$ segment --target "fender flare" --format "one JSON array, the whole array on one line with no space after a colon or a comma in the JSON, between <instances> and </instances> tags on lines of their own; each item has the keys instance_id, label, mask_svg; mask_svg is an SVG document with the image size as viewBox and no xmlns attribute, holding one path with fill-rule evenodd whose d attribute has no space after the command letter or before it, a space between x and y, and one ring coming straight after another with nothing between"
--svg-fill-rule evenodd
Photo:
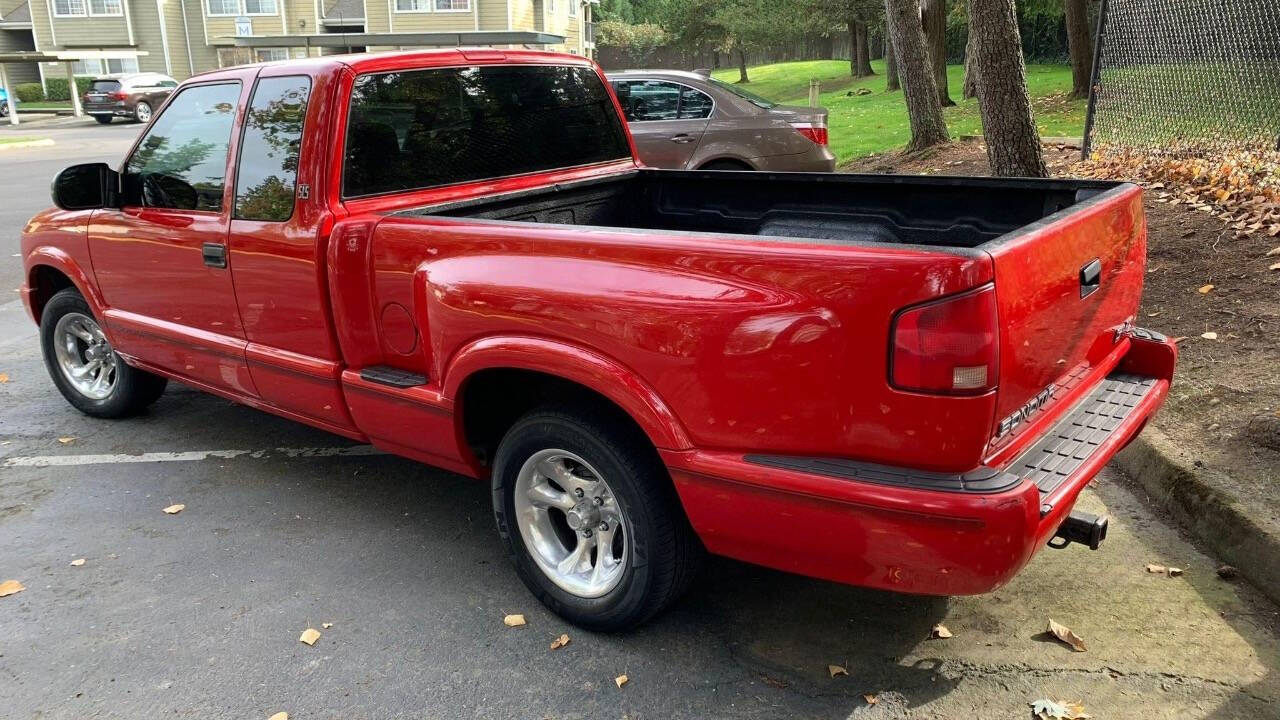
<instances>
[{"instance_id":1,"label":"fender flare","mask_svg":"<svg viewBox=\"0 0 1280 720\"><path fill-rule=\"evenodd\" d=\"M467 381L477 372L489 369L513 369L535 371L579 384L607 398L618 406L636 422L657 448L671 450L688 449L692 446L681 423L652 387L624 365L591 350L558 340L525 336L484 337L459 349L450 360L443 376L442 394L458 407L459 394Z\"/></svg>"},{"instance_id":2,"label":"fender flare","mask_svg":"<svg viewBox=\"0 0 1280 720\"><path fill-rule=\"evenodd\" d=\"M40 266L46 266L58 271L70 279L72 283L84 298L99 321L105 322L105 311L107 306L96 285L76 260L64 250L53 246L43 245L33 249L25 259L25 275L26 295L29 310L37 324L40 320L35 303L37 288L34 284L34 276ZM110 330L104 326L104 331L110 334Z\"/></svg>"}]
</instances>

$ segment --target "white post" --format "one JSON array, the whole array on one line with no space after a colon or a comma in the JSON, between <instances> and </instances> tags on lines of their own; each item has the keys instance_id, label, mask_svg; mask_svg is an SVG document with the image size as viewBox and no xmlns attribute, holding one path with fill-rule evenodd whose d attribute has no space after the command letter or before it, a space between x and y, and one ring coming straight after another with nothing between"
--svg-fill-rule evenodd
<instances>
[{"instance_id":1,"label":"white post","mask_svg":"<svg viewBox=\"0 0 1280 720\"><path fill-rule=\"evenodd\" d=\"M812 78L809 85L808 100L810 107L818 107L819 101L819 95L820 89L819 82L816 78Z\"/></svg>"},{"instance_id":2,"label":"white post","mask_svg":"<svg viewBox=\"0 0 1280 720\"><path fill-rule=\"evenodd\" d=\"M6 102L10 125L19 125L19 121L16 110L16 90L10 85L5 64L0 61L0 83L5 89L7 96Z\"/></svg>"},{"instance_id":3,"label":"white post","mask_svg":"<svg viewBox=\"0 0 1280 720\"><path fill-rule=\"evenodd\" d=\"M73 70L73 63L69 61L64 63L66 70L67 78L69 85L69 93L72 103L74 116L81 117L84 115Z\"/></svg>"}]
</instances>

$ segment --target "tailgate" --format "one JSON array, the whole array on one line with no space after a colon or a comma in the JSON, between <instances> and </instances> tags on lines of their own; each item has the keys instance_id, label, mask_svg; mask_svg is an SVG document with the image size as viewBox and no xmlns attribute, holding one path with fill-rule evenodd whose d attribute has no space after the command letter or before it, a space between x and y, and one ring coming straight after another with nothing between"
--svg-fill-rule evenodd
<instances>
[{"instance_id":1,"label":"tailgate","mask_svg":"<svg viewBox=\"0 0 1280 720\"><path fill-rule=\"evenodd\" d=\"M1033 409L1052 394L1051 386L1069 385L1069 378L1086 376L1089 370L1111 357L1118 341L1117 329L1134 320L1140 302L1146 254L1146 229L1139 187L1125 184L1102 192L1083 190L1080 194L1097 193L1038 222L980 246L993 260L1000 329L998 393L994 429L996 436L1002 435L1001 423Z\"/></svg>"}]
</instances>

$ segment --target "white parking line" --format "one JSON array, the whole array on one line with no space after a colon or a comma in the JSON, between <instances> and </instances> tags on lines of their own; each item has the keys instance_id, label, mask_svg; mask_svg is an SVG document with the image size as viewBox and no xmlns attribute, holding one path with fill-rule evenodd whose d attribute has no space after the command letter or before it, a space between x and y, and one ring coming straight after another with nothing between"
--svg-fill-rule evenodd
<instances>
[{"instance_id":1,"label":"white parking line","mask_svg":"<svg viewBox=\"0 0 1280 720\"><path fill-rule=\"evenodd\" d=\"M2 467L45 467L129 463L182 462L243 457L259 459L279 456L297 458L360 456L380 455L385 453L369 445L350 447L308 448L282 448L255 450L214 450L175 452L153 452L137 454L97 454L42 456L16 456L3 459Z\"/></svg>"}]
</instances>

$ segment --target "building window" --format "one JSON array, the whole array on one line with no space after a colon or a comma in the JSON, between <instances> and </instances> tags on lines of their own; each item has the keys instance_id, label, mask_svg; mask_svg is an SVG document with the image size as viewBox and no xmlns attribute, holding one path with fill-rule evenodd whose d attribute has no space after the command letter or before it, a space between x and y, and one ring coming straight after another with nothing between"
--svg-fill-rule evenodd
<instances>
[{"instance_id":1,"label":"building window","mask_svg":"<svg viewBox=\"0 0 1280 720\"><path fill-rule=\"evenodd\" d=\"M396 12L406 13L419 12L430 12L430 0L396 0L395 7Z\"/></svg>"},{"instance_id":2,"label":"building window","mask_svg":"<svg viewBox=\"0 0 1280 720\"><path fill-rule=\"evenodd\" d=\"M139 72L138 60L135 58L120 58L116 59L106 59L107 74L127 74Z\"/></svg>"},{"instance_id":3,"label":"building window","mask_svg":"<svg viewBox=\"0 0 1280 720\"><path fill-rule=\"evenodd\" d=\"M276 0L244 0L245 15L273 15L278 12L276 2Z\"/></svg>"},{"instance_id":4,"label":"building window","mask_svg":"<svg viewBox=\"0 0 1280 720\"><path fill-rule=\"evenodd\" d=\"M102 71L101 61L96 59L90 60L80 60L72 63L72 70L74 75L79 76L95 76L103 74Z\"/></svg>"},{"instance_id":5,"label":"building window","mask_svg":"<svg viewBox=\"0 0 1280 720\"><path fill-rule=\"evenodd\" d=\"M470 11L470 0L435 0L435 10L447 12L463 12Z\"/></svg>"},{"instance_id":6,"label":"building window","mask_svg":"<svg viewBox=\"0 0 1280 720\"><path fill-rule=\"evenodd\" d=\"M87 14L84 0L54 0L54 15L60 17L65 17L84 16Z\"/></svg>"},{"instance_id":7,"label":"building window","mask_svg":"<svg viewBox=\"0 0 1280 720\"><path fill-rule=\"evenodd\" d=\"M122 0L89 0L89 11L91 15L98 16L118 16L123 15L122 4Z\"/></svg>"},{"instance_id":8,"label":"building window","mask_svg":"<svg viewBox=\"0 0 1280 720\"><path fill-rule=\"evenodd\" d=\"M286 48L274 48L270 49L257 50L257 60L260 62L267 62L289 60L289 50Z\"/></svg>"},{"instance_id":9,"label":"building window","mask_svg":"<svg viewBox=\"0 0 1280 720\"><path fill-rule=\"evenodd\" d=\"M209 15L214 16L235 16L239 14L239 4L238 0L207 0L207 10Z\"/></svg>"},{"instance_id":10,"label":"building window","mask_svg":"<svg viewBox=\"0 0 1280 720\"><path fill-rule=\"evenodd\" d=\"M567 10L569 18L576 17L577 13L577 5L580 0L567 0Z\"/></svg>"},{"instance_id":11,"label":"building window","mask_svg":"<svg viewBox=\"0 0 1280 720\"><path fill-rule=\"evenodd\" d=\"M546 9L549 14L554 15L555 13L555 0L546 0Z\"/></svg>"}]
</instances>

